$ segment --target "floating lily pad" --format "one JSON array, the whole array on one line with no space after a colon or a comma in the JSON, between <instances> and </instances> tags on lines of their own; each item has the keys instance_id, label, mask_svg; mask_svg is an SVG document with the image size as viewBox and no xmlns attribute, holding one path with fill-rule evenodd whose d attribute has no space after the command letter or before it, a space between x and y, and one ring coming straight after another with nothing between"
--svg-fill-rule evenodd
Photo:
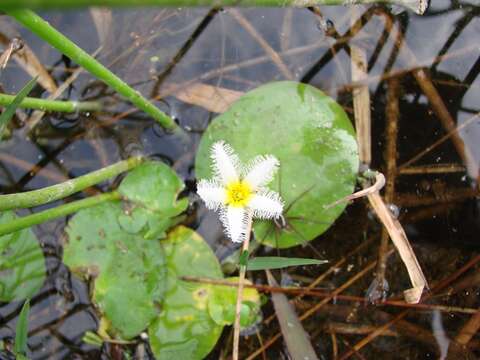
<instances>
[{"instance_id":1,"label":"floating lily pad","mask_svg":"<svg viewBox=\"0 0 480 360\"><path fill-rule=\"evenodd\" d=\"M0 301L7 302L28 298L38 291L44 283L46 270L43 253L36 237L31 229L29 228L23 230L17 231L0 237ZM14 212L10 211L0 213L0 223L6 223L12 221L17 218Z\"/></svg>"},{"instance_id":2,"label":"floating lily pad","mask_svg":"<svg viewBox=\"0 0 480 360\"><path fill-rule=\"evenodd\" d=\"M112 335L126 339L134 337L147 327L160 311L159 305L163 298L166 271L162 247L159 241L146 240L139 234L133 234L126 231L120 226L118 219L124 211L120 202L110 202L79 211L70 221L67 228L68 239L64 247L64 262L77 275L93 278L94 282L93 300L101 312L108 320L111 326L110 331Z\"/></svg>"},{"instance_id":3,"label":"floating lily pad","mask_svg":"<svg viewBox=\"0 0 480 360\"><path fill-rule=\"evenodd\" d=\"M153 161L149 161L137 167L129 173L120 185L118 190L127 202L124 206L125 211L120 215L119 220L120 224L127 232L136 233L142 231L145 238L152 239L157 239L165 236L165 231L175 223L173 218L183 212L188 206L188 198L177 199L178 195L184 188L184 183L172 169L164 163Z\"/></svg>"},{"instance_id":4,"label":"floating lily pad","mask_svg":"<svg viewBox=\"0 0 480 360\"><path fill-rule=\"evenodd\" d=\"M157 359L202 359L212 350L219 338L224 325L233 323L234 318L234 310L236 302L236 288L184 281L180 278L184 276L204 277L214 279L222 279L223 275L217 259L208 245L198 234L191 230L182 226L177 226L163 243L168 271L167 276L167 288L161 314L152 324L149 328L150 344ZM241 319L245 325L250 325L258 312L260 302L258 293L254 290L248 289L245 294L246 303L243 310L244 315Z\"/></svg>"},{"instance_id":5,"label":"floating lily pad","mask_svg":"<svg viewBox=\"0 0 480 360\"><path fill-rule=\"evenodd\" d=\"M224 113L212 121L201 140L196 159L196 174L199 179L212 178L210 151L211 145L218 140L223 140L231 145L244 163L260 154L272 154L280 160L280 169L269 187L280 193L286 205L284 215L287 223L281 229L266 221L255 221L254 226L257 240L267 245L285 248L301 244L313 239L327 230L344 209L345 203L327 209L324 207L353 192L359 162L357 145L353 127L348 117L340 106L331 98L312 86L295 82L284 81L264 85L245 94Z\"/></svg>"}]
</instances>

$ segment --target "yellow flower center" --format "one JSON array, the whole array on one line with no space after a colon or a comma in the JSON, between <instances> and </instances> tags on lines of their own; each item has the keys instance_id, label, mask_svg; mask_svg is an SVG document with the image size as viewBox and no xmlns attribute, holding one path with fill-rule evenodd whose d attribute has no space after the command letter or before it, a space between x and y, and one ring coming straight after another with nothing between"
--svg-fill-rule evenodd
<instances>
[{"instance_id":1,"label":"yellow flower center","mask_svg":"<svg viewBox=\"0 0 480 360\"><path fill-rule=\"evenodd\" d=\"M251 186L247 182L237 181L231 183L227 185L226 190L226 203L231 206L238 207L245 207L248 203L250 199L253 194Z\"/></svg>"}]
</instances>

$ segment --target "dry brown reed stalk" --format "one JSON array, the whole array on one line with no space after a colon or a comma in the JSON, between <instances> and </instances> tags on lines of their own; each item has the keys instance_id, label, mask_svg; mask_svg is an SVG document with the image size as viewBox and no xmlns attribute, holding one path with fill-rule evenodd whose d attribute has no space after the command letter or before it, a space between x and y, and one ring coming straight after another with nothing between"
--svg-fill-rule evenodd
<instances>
[{"instance_id":1,"label":"dry brown reed stalk","mask_svg":"<svg viewBox=\"0 0 480 360\"><path fill-rule=\"evenodd\" d=\"M285 64L280 56L268 43L246 18L242 14L238 9L232 8L228 10L230 15L251 35L264 50L269 57L270 57L272 61L278 68L282 74L286 79L293 80L294 76L289 69Z\"/></svg>"},{"instance_id":2,"label":"dry brown reed stalk","mask_svg":"<svg viewBox=\"0 0 480 360\"><path fill-rule=\"evenodd\" d=\"M420 301L424 288L428 286L427 282L413 250L401 225L397 219L395 219L378 192L367 195L368 199L375 212L387 230L402 260L406 267L413 287L404 291L405 300L409 303L417 303Z\"/></svg>"}]
</instances>

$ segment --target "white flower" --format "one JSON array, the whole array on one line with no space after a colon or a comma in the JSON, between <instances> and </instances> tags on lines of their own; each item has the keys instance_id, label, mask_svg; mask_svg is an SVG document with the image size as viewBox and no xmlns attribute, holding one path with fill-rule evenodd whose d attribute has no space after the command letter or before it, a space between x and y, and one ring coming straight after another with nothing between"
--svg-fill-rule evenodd
<instances>
[{"instance_id":1,"label":"white flower","mask_svg":"<svg viewBox=\"0 0 480 360\"><path fill-rule=\"evenodd\" d=\"M274 156L268 155L255 157L247 166L242 167L238 158L231 147L222 141L213 144L211 151L211 156L213 163L214 178L210 180L200 180L197 185L197 191L209 210L220 210L220 218L227 234L233 242L243 242L247 235L249 224L253 217L264 219L277 218L283 213L283 203L278 193L264 188L272 179L279 166L279 162Z\"/></svg>"}]
</instances>

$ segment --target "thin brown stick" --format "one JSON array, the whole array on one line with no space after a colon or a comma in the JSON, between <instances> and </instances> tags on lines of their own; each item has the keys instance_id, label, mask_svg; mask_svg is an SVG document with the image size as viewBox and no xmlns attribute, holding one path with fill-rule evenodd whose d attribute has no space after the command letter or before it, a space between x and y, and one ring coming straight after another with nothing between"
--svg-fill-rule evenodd
<instances>
[{"instance_id":1,"label":"thin brown stick","mask_svg":"<svg viewBox=\"0 0 480 360\"><path fill-rule=\"evenodd\" d=\"M320 298L328 298L335 297L336 300L360 303L368 305L369 301L364 296L359 296L336 294L335 295L331 292L326 292L320 289L304 287L284 287L256 284L251 284L245 283L243 287L256 289L256 290L270 293L299 294L298 297L303 296L310 296ZM414 308L420 310L430 311L435 310L448 313L471 314L475 314L479 311L474 308L468 308L444 305L432 304L422 304L424 303L415 304L407 303L400 300L384 300L375 304L377 307L384 306L390 306L406 308ZM186 276L180 278L184 281L220 286L237 287L238 285L228 281L209 278ZM392 252L388 252L389 256Z\"/></svg>"},{"instance_id":2,"label":"thin brown stick","mask_svg":"<svg viewBox=\"0 0 480 360\"><path fill-rule=\"evenodd\" d=\"M466 168L462 165L458 164L451 163L453 164L434 164L424 165L405 167L400 169L399 174L402 175L416 175L423 174L421 175L432 174L439 174L456 173L460 172L461 173L465 172Z\"/></svg>"},{"instance_id":3,"label":"thin brown stick","mask_svg":"<svg viewBox=\"0 0 480 360\"><path fill-rule=\"evenodd\" d=\"M271 59L274 64L278 67L280 71L286 79L294 79L294 76L285 64L282 59L279 55L265 40L252 25L242 14L239 10L231 8L229 12L232 16L241 26L245 28L264 50Z\"/></svg>"},{"instance_id":4,"label":"thin brown stick","mask_svg":"<svg viewBox=\"0 0 480 360\"><path fill-rule=\"evenodd\" d=\"M480 118L480 112L475 114L467 120L462 124L451 130L445 135L441 137L441 138L407 161L399 166L399 170L400 170L410 165L415 162L434 149L452 137L456 134L461 130L472 124Z\"/></svg>"}]
</instances>

